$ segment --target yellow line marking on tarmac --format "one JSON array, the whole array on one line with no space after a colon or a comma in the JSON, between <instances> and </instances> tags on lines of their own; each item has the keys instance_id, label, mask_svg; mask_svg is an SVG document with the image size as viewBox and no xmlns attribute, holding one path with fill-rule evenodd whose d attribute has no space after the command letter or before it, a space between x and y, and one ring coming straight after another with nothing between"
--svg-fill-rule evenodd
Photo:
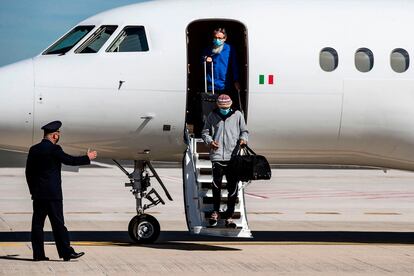
<instances>
[{"instance_id":1,"label":"yellow line marking on tarmac","mask_svg":"<svg viewBox=\"0 0 414 276\"><path fill-rule=\"evenodd\" d=\"M32 214L32 212L5 212L1 214L12 215L18 214L19 215L28 214Z\"/></svg>"},{"instance_id":2,"label":"yellow line marking on tarmac","mask_svg":"<svg viewBox=\"0 0 414 276\"><path fill-rule=\"evenodd\" d=\"M23 242L17 243L19 242L0 242L0 247L10 247L21 246L25 246L25 243Z\"/></svg>"},{"instance_id":3,"label":"yellow line marking on tarmac","mask_svg":"<svg viewBox=\"0 0 414 276\"><path fill-rule=\"evenodd\" d=\"M143 245L143 247L148 246L155 246L153 247L161 246L167 244L174 244L178 246L192 245L197 244L203 245L218 246L277 246L302 245L315 246L319 245L332 246L339 246L343 245L345 246L349 245L356 246L408 246L412 247L412 244L396 243L368 243L346 242L261 242L217 242L204 242L182 241L173 241L171 242L165 242ZM78 246L135 246L139 247L141 245L138 244L122 242L104 242L84 241L80 242L72 241L71 244ZM25 246L28 242L0 242L0 247L10 247ZM50 246L54 246L54 243L45 243L45 245Z\"/></svg>"},{"instance_id":4,"label":"yellow line marking on tarmac","mask_svg":"<svg viewBox=\"0 0 414 276\"><path fill-rule=\"evenodd\" d=\"M266 242L261 241L255 242L248 241L244 242L226 242L202 241L198 242L194 241L174 241L170 242L164 242L149 244L155 247L158 245L169 244L174 244L181 245L192 244L224 246L244 246L248 245L251 246L270 245L274 246L275 245L366 245L376 246L381 245L387 245L404 246L402 245L412 246L411 244L395 243L369 243L347 242L270 242L272 241ZM124 246L140 246L139 244L122 242L91 242L72 242L70 243L79 246L115 246L119 245ZM146 246L145 244L141 246Z\"/></svg>"},{"instance_id":5,"label":"yellow line marking on tarmac","mask_svg":"<svg viewBox=\"0 0 414 276\"><path fill-rule=\"evenodd\" d=\"M233 246L242 245L257 245L255 246L262 245L389 245L386 243L368 243L346 242L226 242L204 242L206 243L201 242L200 244L217 245L235 245ZM399 244L392 244L395 245L401 245Z\"/></svg>"},{"instance_id":6,"label":"yellow line marking on tarmac","mask_svg":"<svg viewBox=\"0 0 414 276\"><path fill-rule=\"evenodd\" d=\"M119 242L99 242L87 241L83 241L81 242L71 242L71 244L79 246L105 246L122 245L128 245L131 243Z\"/></svg>"}]
</instances>

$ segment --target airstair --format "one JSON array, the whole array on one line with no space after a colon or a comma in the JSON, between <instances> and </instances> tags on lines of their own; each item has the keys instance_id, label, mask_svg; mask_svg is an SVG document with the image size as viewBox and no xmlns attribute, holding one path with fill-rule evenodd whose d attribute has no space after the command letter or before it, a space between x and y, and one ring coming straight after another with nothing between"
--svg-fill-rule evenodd
<instances>
[{"instance_id":1,"label":"airstair","mask_svg":"<svg viewBox=\"0 0 414 276\"><path fill-rule=\"evenodd\" d=\"M246 214L244 194L244 183L240 182L238 184L239 192L234 214L233 221L237 224L237 228L233 229L225 227L224 220L220 220L216 227L210 227L208 220L213 210L213 202L211 186L212 184L212 165L209 159L208 148L201 139L190 137L187 132L186 136L188 145L183 161L184 195L185 208L187 224L189 231L193 234L228 237L252 238L252 234L249 228ZM227 204L227 197L226 180L223 176L222 197L220 209L221 215L226 210Z\"/></svg>"}]
</instances>

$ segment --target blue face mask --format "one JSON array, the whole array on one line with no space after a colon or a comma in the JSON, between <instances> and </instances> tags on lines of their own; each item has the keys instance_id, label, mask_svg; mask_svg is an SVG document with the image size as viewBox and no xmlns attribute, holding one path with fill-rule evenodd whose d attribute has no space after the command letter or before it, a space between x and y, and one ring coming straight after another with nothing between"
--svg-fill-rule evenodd
<instances>
[{"instance_id":1,"label":"blue face mask","mask_svg":"<svg viewBox=\"0 0 414 276\"><path fill-rule=\"evenodd\" d=\"M220 39L214 39L213 42L214 46L218 47L223 45L224 43L224 41Z\"/></svg>"},{"instance_id":2,"label":"blue face mask","mask_svg":"<svg viewBox=\"0 0 414 276\"><path fill-rule=\"evenodd\" d=\"M220 113L223 115L225 115L229 114L230 110L230 108L226 109L220 109Z\"/></svg>"}]
</instances>

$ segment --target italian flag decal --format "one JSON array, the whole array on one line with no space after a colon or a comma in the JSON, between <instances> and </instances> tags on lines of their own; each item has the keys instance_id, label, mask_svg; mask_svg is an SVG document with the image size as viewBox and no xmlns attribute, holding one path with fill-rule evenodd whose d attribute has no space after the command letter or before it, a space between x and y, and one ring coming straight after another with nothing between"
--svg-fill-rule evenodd
<instances>
[{"instance_id":1,"label":"italian flag decal","mask_svg":"<svg viewBox=\"0 0 414 276\"><path fill-rule=\"evenodd\" d=\"M262 85L268 84L269 85L273 85L274 83L274 75L259 75L259 84Z\"/></svg>"}]
</instances>

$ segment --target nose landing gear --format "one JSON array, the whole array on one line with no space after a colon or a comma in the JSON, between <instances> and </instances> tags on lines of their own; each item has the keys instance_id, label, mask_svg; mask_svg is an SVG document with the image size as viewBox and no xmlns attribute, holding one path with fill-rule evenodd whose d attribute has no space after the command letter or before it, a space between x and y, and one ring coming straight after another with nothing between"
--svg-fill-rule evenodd
<instances>
[{"instance_id":1,"label":"nose landing gear","mask_svg":"<svg viewBox=\"0 0 414 276\"><path fill-rule=\"evenodd\" d=\"M130 173L124 169L120 163L115 160L112 161L126 174L130 181L129 183L125 183L125 187L131 187L131 191L136 200L136 207L137 215L131 219L128 228L129 237L136 243L153 243L158 237L160 233L160 225L156 218L143 212L147 209L154 207L160 203L164 205L165 203L157 191L153 187L148 193L147 190L151 185L150 180L151 177L155 177L164 191L168 199L172 202L172 198L165 186L150 162L148 161L134 161L134 171ZM143 199L147 199L150 204L143 204ZM153 174L149 176L149 170Z\"/></svg>"},{"instance_id":2,"label":"nose landing gear","mask_svg":"<svg viewBox=\"0 0 414 276\"><path fill-rule=\"evenodd\" d=\"M155 242L158 237L160 233L160 225L156 218L150 215L146 214L142 214L134 217L131 220L128 227L128 232L131 239L136 243L151 243Z\"/></svg>"}]
</instances>

